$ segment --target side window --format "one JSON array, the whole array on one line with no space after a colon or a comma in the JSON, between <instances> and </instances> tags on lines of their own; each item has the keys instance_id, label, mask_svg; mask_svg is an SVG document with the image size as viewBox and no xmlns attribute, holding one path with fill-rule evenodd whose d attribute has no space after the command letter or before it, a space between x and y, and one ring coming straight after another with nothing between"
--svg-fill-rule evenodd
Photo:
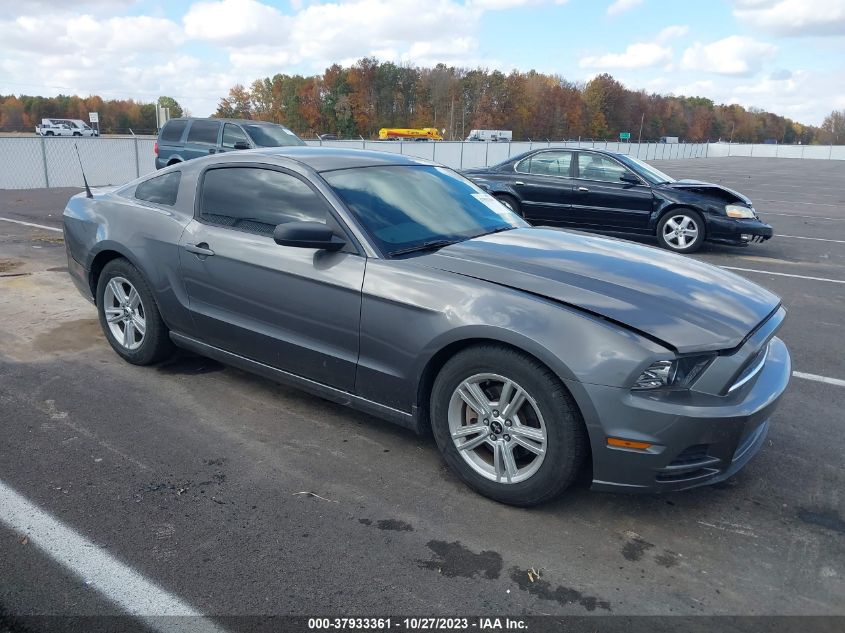
<instances>
[{"instance_id":1,"label":"side window","mask_svg":"<svg viewBox=\"0 0 845 633\"><path fill-rule=\"evenodd\" d=\"M226 148L234 148L235 143L242 142L249 144L247 136L239 126L230 123L226 123L223 129L222 146Z\"/></svg>"},{"instance_id":2,"label":"side window","mask_svg":"<svg viewBox=\"0 0 845 633\"><path fill-rule=\"evenodd\" d=\"M591 180L611 182L619 182L621 175L628 171L624 167L615 161L597 154L585 153L582 152L579 156L579 177Z\"/></svg>"},{"instance_id":3,"label":"side window","mask_svg":"<svg viewBox=\"0 0 845 633\"><path fill-rule=\"evenodd\" d=\"M188 121L186 120L172 120L167 122L161 132L161 141L173 143L178 143L181 139L183 133L187 125Z\"/></svg>"},{"instance_id":4,"label":"side window","mask_svg":"<svg viewBox=\"0 0 845 633\"><path fill-rule=\"evenodd\" d=\"M228 167L208 170L203 177L200 210L200 219L204 222L269 236L273 234L276 225L294 221L305 221L326 222L328 211L327 202L306 184L294 176L273 170L249 167Z\"/></svg>"},{"instance_id":5,"label":"side window","mask_svg":"<svg viewBox=\"0 0 845 633\"><path fill-rule=\"evenodd\" d=\"M551 151L537 153L527 159L520 162L517 166L517 172L525 173L563 177L569 177L572 160L572 152L568 151Z\"/></svg>"},{"instance_id":6,"label":"side window","mask_svg":"<svg viewBox=\"0 0 845 633\"><path fill-rule=\"evenodd\" d=\"M220 128L220 121L197 119L193 121L187 137L187 142L192 143L199 143L216 145L218 133Z\"/></svg>"},{"instance_id":7,"label":"side window","mask_svg":"<svg viewBox=\"0 0 845 633\"><path fill-rule=\"evenodd\" d=\"M181 176L181 172L175 171L163 175L151 178L139 184L135 190L135 198L138 199L158 204L171 206L175 204L177 197Z\"/></svg>"}]
</instances>

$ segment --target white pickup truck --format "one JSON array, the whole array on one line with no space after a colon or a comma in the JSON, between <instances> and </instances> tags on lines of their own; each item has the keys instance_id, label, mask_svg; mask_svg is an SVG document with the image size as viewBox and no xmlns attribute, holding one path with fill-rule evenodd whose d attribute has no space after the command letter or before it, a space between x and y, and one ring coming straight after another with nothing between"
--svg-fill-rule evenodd
<instances>
[{"instance_id":1,"label":"white pickup truck","mask_svg":"<svg viewBox=\"0 0 845 633\"><path fill-rule=\"evenodd\" d=\"M41 124L36 126L36 134L44 136L98 136L97 132L81 120L49 118L43 118Z\"/></svg>"},{"instance_id":2,"label":"white pickup truck","mask_svg":"<svg viewBox=\"0 0 845 633\"><path fill-rule=\"evenodd\" d=\"M74 136L74 131L68 124L64 123L55 122L49 119L42 119L42 123L36 126L35 130L36 134L43 136Z\"/></svg>"}]
</instances>

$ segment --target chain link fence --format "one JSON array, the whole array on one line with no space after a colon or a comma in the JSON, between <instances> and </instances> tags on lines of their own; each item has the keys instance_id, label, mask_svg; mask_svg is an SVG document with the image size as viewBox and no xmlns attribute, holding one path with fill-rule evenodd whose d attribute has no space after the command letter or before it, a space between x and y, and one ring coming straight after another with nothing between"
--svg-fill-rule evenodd
<instances>
[{"instance_id":1,"label":"chain link fence","mask_svg":"<svg viewBox=\"0 0 845 633\"><path fill-rule=\"evenodd\" d=\"M122 184L155 171L154 137L101 138L23 137L0 137L0 189L21 189L55 187L82 186L81 161L90 185L97 186ZM524 152L542 148L595 148L627 154L647 161L722 156L845 159L845 146L746 145L718 143L676 143L599 141L485 142L441 141L436 142L347 140L326 141L310 140L306 144L313 146L356 148L398 153L434 161L459 170L494 165Z\"/></svg>"}]
</instances>

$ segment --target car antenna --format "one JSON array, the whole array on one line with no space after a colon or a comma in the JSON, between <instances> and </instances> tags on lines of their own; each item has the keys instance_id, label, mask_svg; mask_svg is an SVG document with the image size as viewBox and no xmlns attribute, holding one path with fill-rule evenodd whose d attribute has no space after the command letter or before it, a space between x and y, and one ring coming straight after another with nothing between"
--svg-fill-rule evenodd
<instances>
[{"instance_id":1,"label":"car antenna","mask_svg":"<svg viewBox=\"0 0 845 633\"><path fill-rule=\"evenodd\" d=\"M84 170L78 148L78 146L75 142L74 145L76 151L82 174L87 198L93 198L93 196L85 175Z\"/></svg>"}]
</instances>

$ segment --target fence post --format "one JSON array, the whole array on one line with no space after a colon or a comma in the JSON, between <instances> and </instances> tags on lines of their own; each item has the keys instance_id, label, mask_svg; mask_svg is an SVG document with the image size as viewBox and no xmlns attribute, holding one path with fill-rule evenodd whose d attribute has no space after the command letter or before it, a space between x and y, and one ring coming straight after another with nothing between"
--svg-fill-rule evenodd
<instances>
[{"instance_id":1,"label":"fence post","mask_svg":"<svg viewBox=\"0 0 845 633\"><path fill-rule=\"evenodd\" d=\"M489 166L489 141L485 141L485 167Z\"/></svg>"},{"instance_id":2,"label":"fence post","mask_svg":"<svg viewBox=\"0 0 845 633\"><path fill-rule=\"evenodd\" d=\"M133 135L135 155L136 165L136 177L140 177L140 170L139 155L138 142L137 137Z\"/></svg>"},{"instance_id":3,"label":"fence post","mask_svg":"<svg viewBox=\"0 0 845 633\"><path fill-rule=\"evenodd\" d=\"M45 182L45 187L50 188L48 169L47 163L45 141L45 137L42 135L40 138L40 142L42 154L42 158L44 174Z\"/></svg>"}]
</instances>

